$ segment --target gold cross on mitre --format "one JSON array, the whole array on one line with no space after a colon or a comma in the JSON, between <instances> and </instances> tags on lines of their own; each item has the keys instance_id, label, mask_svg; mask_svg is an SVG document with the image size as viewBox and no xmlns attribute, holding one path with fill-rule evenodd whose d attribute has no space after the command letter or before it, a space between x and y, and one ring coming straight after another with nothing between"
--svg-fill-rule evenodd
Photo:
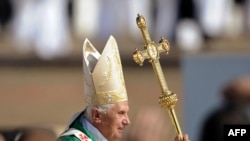
<instances>
[{"instance_id":1,"label":"gold cross on mitre","mask_svg":"<svg viewBox=\"0 0 250 141\"><path fill-rule=\"evenodd\" d=\"M136 19L137 24L140 29L143 36L144 41L145 45L144 46L144 50L140 51L136 49L136 50L133 55L133 58L135 62L141 66L142 66L145 59L148 59L151 64L152 64L154 72L157 78L161 88L162 92L161 96L159 98L159 104L164 108L168 109L170 115L175 128L175 130L177 134L182 136L182 132L177 119L174 108L176 103L178 99L176 94L171 92L168 87L159 61L160 55L163 52L167 54L170 48L170 46L167 40L162 38L161 39L158 44L151 40L149 33L146 27L146 21L144 17L138 14L138 15Z\"/></svg>"}]
</instances>

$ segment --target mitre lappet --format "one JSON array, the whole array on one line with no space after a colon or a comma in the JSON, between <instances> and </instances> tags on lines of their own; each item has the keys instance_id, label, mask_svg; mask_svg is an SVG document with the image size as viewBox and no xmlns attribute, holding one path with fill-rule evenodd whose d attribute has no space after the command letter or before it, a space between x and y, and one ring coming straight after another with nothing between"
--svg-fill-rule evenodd
<instances>
[{"instance_id":1,"label":"mitre lappet","mask_svg":"<svg viewBox=\"0 0 250 141\"><path fill-rule=\"evenodd\" d=\"M84 92L86 101L88 105L100 105L113 104L119 102L127 101L128 99L125 84L119 52L116 40L113 36L110 36L101 55L97 50L91 43L88 39L85 40L83 46L83 61L84 83Z\"/></svg>"}]
</instances>

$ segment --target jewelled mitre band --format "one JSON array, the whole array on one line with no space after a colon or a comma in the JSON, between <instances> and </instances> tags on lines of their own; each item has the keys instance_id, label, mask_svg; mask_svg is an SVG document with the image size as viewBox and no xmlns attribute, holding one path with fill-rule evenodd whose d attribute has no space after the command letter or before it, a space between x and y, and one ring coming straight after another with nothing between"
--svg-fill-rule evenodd
<instances>
[{"instance_id":1,"label":"jewelled mitre band","mask_svg":"<svg viewBox=\"0 0 250 141\"><path fill-rule=\"evenodd\" d=\"M83 45L83 61L84 83L84 92L87 104L90 105L100 105L113 104L119 102L126 101L128 100L125 85L120 57L117 44L115 38L112 36L110 36L101 55L90 42L87 38Z\"/></svg>"}]
</instances>

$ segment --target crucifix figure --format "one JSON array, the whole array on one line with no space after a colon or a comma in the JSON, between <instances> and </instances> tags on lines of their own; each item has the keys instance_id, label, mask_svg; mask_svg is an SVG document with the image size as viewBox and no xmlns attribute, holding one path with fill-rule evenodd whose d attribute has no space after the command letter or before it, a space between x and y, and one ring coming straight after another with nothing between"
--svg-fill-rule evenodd
<instances>
[{"instance_id":1,"label":"crucifix figure","mask_svg":"<svg viewBox=\"0 0 250 141\"><path fill-rule=\"evenodd\" d=\"M138 14L137 18L136 19L137 24L140 29L143 36L144 42L144 50L140 51L136 49L136 50L133 55L133 58L135 62L141 66L142 66L145 59L148 59L150 63L151 63L155 74L157 78L161 88L162 93L160 97L159 98L159 104L164 108L168 109L170 115L175 128L176 134L182 136L182 132L180 127L178 121L174 108L177 101L178 101L177 96L176 94L171 92L168 87L159 61L160 55L162 52L166 54L168 54L170 47L170 46L167 40L163 38L160 39L159 44L157 44L153 41L151 39L148 31L146 27L146 21L144 17Z\"/></svg>"}]
</instances>

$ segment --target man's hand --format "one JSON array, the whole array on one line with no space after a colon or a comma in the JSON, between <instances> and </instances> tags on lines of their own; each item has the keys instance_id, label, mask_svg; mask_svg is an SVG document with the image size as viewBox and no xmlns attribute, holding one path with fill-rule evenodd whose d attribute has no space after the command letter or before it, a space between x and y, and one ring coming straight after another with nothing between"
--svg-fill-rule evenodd
<instances>
[{"instance_id":1,"label":"man's hand","mask_svg":"<svg viewBox=\"0 0 250 141\"><path fill-rule=\"evenodd\" d=\"M176 136L175 141L190 141L187 134L184 134L183 137L183 139L180 135Z\"/></svg>"}]
</instances>

